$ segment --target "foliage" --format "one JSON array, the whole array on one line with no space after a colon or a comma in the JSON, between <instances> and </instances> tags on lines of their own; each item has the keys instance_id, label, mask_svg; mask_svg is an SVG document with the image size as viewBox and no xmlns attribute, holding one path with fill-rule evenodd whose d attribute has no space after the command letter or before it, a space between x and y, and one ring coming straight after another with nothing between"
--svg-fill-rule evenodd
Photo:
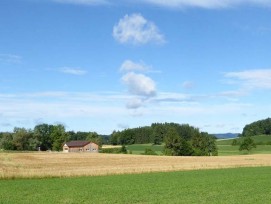
<instances>
[{"instance_id":1,"label":"foliage","mask_svg":"<svg viewBox=\"0 0 271 204\"><path fill-rule=\"evenodd\" d=\"M123 146L115 148L102 148L100 151L100 153L104 153L115 154L127 154L127 152L128 152L126 147L123 145Z\"/></svg>"},{"instance_id":2,"label":"foliage","mask_svg":"<svg viewBox=\"0 0 271 204\"><path fill-rule=\"evenodd\" d=\"M186 156L195 155L199 156L206 155L217 155L217 150L214 137L209 135L206 133L201 133L198 128L196 128L187 124L167 123L153 123L149 128L149 126L130 129L126 129L122 131L113 131L110 141L112 145L123 145L142 144L151 143L155 145L159 145L165 142L164 155L181 156Z\"/></svg>"},{"instance_id":3,"label":"foliage","mask_svg":"<svg viewBox=\"0 0 271 204\"><path fill-rule=\"evenodd\" d=\"M166 130L163 126L159 125L153 125L152 138L153 136L153 144L155 145L159 145L163 142L164 136L166 132Z\"/></svg>"},{"instance_id":4,"label":"foliage","mask_svg":"<svg viewBox=\"0 0 271 204\"><path fill-rule=\"evenodd\" d=\"M238 143L237 139L233 139L232 142L232 144L230 145L234 146L238 145Z\"/></svg>"},{"instance_id":5,"label":"foliage","mask_svg":"<svg viewBox=\"0 0 271 204\"><path fill-rule=\"evenodd\" d=\"M33 130L29 129L15 127L12 133L1 133L0 142L0 149L9 150L17 150L22 151L26 150L30 151L37 150L45 151L48 150L61 151L63 143L67 141L74 140L85 140L90 141L96 143L101 146L104 139L95 132L76 132L70 131L66 133L65 128L62 124L53 125L47 124L40 124L35 126Z\"/></svg>"},{"instance_id":6,"label":"foliage","mask_svg":"<svg viewBox=\"0 0 271 204\"><path fill-rule=\"evenodd\" d=\"M174 128L170 128L165 137L165 149L164 151L165 155L176 156L189 156L193 155L193 150L191 145L184 139L179 136L177 132Z\"/></svg>"},{"instance_id":7,"label":"foliage","mask_svg":"<svg viewBox=\"0 0 271 204\"><path fill-rule=\"evenodd\" d=\"M144 155L157 155L157 153L153 150L150 148L146 148L143 154Z\"/></svg>"},{"instance_id":8,"label":"foliage","mask_svg":"<svg viewBox=\"0 0 271 204\"><path fill-rule=\"evenodd\" d=\"M25 204L30 203L89 203L90 201L94 203L124 203L199 203L233 203L237 204L248 203L267 203L271 200L270 187L270 175L271 167L254 167L249 168L240 168L212 170L154 173L124 175L119 175L88 177L60 178L2 180L1 183L0 193L1 203Z\"/></svg>"},{"instance_id":9,"label":"foliage","mask_svg":"<svg viewBox=\"0 0 271 204\"><path fill-rule=\"evenodd\" d=\"M154 123L150 126L140 127L136 128L126 129L122 131L113 131L111 135L110 143L113 145L121 145L142 144L151 143L156 145L160 145L165 140L165 136L169 130L171 128L175 129L179 136L185 139L186 140L191 140L194 134L198 132L198 129L188 125L188 124L166 123Z\"/></svg>"},{"instance_id":10,"label":"foliage","mask_svg":"<svg viewBox=\"0 0 271 204\"><path fill-rule=\"evenodd\" d=\"M194 129L194 134L191 139L191 141L187 140L179 135L176 130L176 129L171 128L167 133L165 139L165 152L164 150L165 155L180 156L212 156L210 155L217 156L217 153L218 154L214 136L212 136L207 133L200 133L198 130L197 133Z\"/></svg>"},{"instance_id":11,"label":"foliage","mask_svg":"<svg viewBox=\"0 0 271 204\"><path fill-rule=\"evenodd\" d=\"M271 133L271 118L267 118L267 119L257 121L247 125L243 128L242 136L247 137L252 136L265 134L266 135L270 135Z\"/></svg>"},{"instance_id":12,"label":"foliage","mask_svg":"<svg viewBox=\"0 0 271 204\"><path fill-rule=\"evenodd\" d=\"M256 148L256 145L254 141L251 137L246 137L240 145L239 150L239 151L246 150L249 152L253 149L251 148Z\"/></svg>"}]
</instances>

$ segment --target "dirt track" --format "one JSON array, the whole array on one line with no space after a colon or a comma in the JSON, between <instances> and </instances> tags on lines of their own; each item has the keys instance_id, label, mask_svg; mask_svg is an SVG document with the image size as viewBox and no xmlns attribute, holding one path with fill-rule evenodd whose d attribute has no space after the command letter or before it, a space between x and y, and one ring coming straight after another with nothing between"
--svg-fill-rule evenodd
<instances>
[{"instance_id":1,"label":"dirt track","mask_svg":"<svg viewBox=\"0 0 271 204\"><path fill-rule=\"evenodd\" d=\"M229 168L236 167L261 166L271 166L271 155L257 155L235 156L200 157L177 157L155 156L131 155L102 154L80 153L10 153L0 153L0 178L21 178L44 177L60 177L94 175L106 175L113 174L136 173L166 171L205 169Z\"/></svg>"}]
</instances>

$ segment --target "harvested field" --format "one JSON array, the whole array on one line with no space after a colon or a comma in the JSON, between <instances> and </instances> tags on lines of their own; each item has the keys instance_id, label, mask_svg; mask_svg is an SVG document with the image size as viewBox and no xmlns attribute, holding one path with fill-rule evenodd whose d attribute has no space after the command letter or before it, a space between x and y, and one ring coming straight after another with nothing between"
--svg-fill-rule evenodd
<instances>
[{"instance_id":1,"label":"harvested field","mask_svg":"<svg viewBox=\"0 0 271 204\"><path fill-rule=\"evenodd\" d=\"M28 178L59 177L82 176L107 175L118 174L152 172L177 171L182 170L209 169L240 167L271 166L271 155L255 155L233 156L201 157L177 157L155 156L133 155L107 154L75 153L38 153L0 153L0 178Z\"/></svg>"}]
</instances>

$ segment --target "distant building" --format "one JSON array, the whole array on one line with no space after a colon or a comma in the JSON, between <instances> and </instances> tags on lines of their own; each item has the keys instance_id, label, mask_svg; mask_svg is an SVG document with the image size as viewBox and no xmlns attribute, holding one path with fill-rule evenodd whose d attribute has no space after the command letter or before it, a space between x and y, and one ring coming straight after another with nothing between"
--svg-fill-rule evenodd
<instances>
[{"instance_id":1,"label":"distant building","mask_svg":"<svg viewBox=\"0 0 271 204\"><path fill-rule=\"evenodd\" d=\"M67 152L65 153L72 152L89 152L98 153L99 147L97 144L87 141L72 141L64 143L63 148L63 152Z\"/></svg>"}]
</instances>

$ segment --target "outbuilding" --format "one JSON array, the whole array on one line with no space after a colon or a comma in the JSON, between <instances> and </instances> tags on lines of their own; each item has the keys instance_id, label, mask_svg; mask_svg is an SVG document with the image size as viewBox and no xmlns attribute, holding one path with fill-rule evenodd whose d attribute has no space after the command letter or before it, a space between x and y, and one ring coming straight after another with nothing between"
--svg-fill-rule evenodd
<instances>
[{"instance_id":1,"label":"outbuilding","mask_svg":"<svg viewBox=\"0 0 271 204\"><path fill-rule=\"evenodd\" d=\"M99 146L97 144L87 141L72 141L64 143L63 148L63 152L67 152L65 153L72 152L89 152L98 153L99 149Z\"/></svg>"}]
</instances>

